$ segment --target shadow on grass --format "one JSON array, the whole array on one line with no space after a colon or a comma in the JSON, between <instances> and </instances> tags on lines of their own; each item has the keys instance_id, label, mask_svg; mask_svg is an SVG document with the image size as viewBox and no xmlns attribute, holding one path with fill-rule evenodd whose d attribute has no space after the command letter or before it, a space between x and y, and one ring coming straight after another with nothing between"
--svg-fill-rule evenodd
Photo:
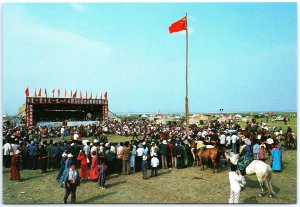
<instances>
[{"instance_id":1,"label":"shadow on grass","mask_svg":"<svg viewBox=\"0 0 300 207\"><path fill-rule=\"evenodd\" d=\"M256 176L255 175L255 180L250 180L252 179L247 178L247 176L245 177L246 181L246 188L255 188L259 189L258 192L259 195L260 191L260 185L258 181ZM280 188L279 188L272 183L272 179L271 182L274 193L275 191L275 194L278 194L280 192ZM267 194L265 195L269 195L268 194L267 188L264 189L267 191Z\"/></svg>"},{"instance_id":2,"label":"shadow on grass","mask_svg":"<svg viewBox=\"0 0 300 207\"><path fill-rule=\"evenodd\" d=\"M246 198L244 201L245 204L257 204L258 203L257 198L256 196L253 196Z\"/></svg>"},{"instance_id":3,"label":"shadow on grass","mask_svg":"<svg viewBox=\"0 0 300 207\"><path fill-rule=\"evenodd\" d=\"M127 183L127 182L125 179L124 181L120 181L112 183L110 183L104 186L107 188L110 188L118 185Z\"/></svg>"},{"instance_id":4,"label":"shadow on grass","mask_svg":"<svg viewBox=\"0 0 300 207\"><path fill-rule=\"evenodd\" d=\"M117 193L118 192L111 192L109 193L97 195L93 197L87 199L81 202L78 203L89 203L95 201L99 199L103 199L102 198L110 196Z\"/></svg>"}]
</instances>

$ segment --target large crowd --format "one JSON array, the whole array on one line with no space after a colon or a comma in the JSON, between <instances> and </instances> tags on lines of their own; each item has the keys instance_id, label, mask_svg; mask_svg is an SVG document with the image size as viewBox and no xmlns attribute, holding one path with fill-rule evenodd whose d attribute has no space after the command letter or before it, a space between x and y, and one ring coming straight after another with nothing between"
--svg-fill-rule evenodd
<instances>
[{"instance_id":1,"label":"large crowd","mask_svg":"<svg viewBox=\"0 0 300 207\"><path fill-rule=\"evenodd\" d=\"M89 180L99 182L99 186L104 190L105 177L110 174L115 173L120 173L127 175L152 168L151 176L157 175L157 169L175 168L179 169L192 166L194 162L194 158L191 149L191 142L196 141L202 142L204 146L211 145L216 145L255 159L265 160L266 156L271 156L271 150L281 148L279 137L283 132L280 128L266 128L266 124L254 122L248 123L247 127L243 129L235 122L221 123L217 121L208 123L202 127L192 126L189 129L189 134L187 137L184 125L175 124L159 124L145 120L133 121L120 121L110 120L99 125L75 126L70 127L20 126L9 127L5 126L3 129L3 165L7 168L11 167L11 180L21 180L20 171L26 169L33 170L40 169L43 175L49 170L58 169L57 182L62 182L65 178L64 171L70 168L71 165L79 169L79 176L82 181ZM108 142L107 135L110 134L122 135L133 138L129 141L123 142ZM60 137L60 141L54 141L49 134L55 134L56 137ZM143 177L145 180L148 176L143 173ZM287 132L293 131L289 126ZM92 139L87 139L84 137L92 137Z\"/></svg>"}]
</instances>

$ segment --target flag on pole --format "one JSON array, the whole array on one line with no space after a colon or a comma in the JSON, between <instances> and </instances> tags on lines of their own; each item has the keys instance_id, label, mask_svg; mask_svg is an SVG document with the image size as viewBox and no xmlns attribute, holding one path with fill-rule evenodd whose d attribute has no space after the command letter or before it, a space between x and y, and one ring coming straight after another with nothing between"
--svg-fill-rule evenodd
<instances>
[{"instance_id":1,"label":"flag on pole","mask_svg":"<svg viewBox=\"0 0 300 207\"><path fill-rule=\"evenodd\" d=\"M76 90L73 95L73 98L77 98L77 90Z\"/></svg>"},{"instance_id":2,"label":"flag on pole","mask_svg":"<svg viewBox=\"0 0 300 207\"><path fill-rule=\"evenodd\" d=\"M177 32L184 30L186 30L186 16L184 17L178 21L174 22L169 28L169 31L170 33Z\"/></svg>"},{"instance_id":3,"label":"flag on pole","mask_svg":"<svg viewBox=\"0 0 300 207\"><path fill-rule=\"evenodd\" d=\"M92 93L91 91L90 99L92 99Z\"/></svg>"},{"instance_id":4,"label":"flag on pole","mask_svg":"<svg viewBox=\"0 0 300 207\"><path fill-rule=\"evenodd\" d=\"M65 97L66 99L67 92L66 88L65 91Z\"/></svg>"},{"instance_id":5,"label":"flag on pole","mask_svg":"<svg viewBox=\"0 0 300 207\"><path fill-rule=\"evenodd\" d=\"M95 99L97 99L98 93L97 91Z\"/></svg>"},{"instance_id":6,"label":"flag on pole","mask_svg":"<svg viewBox=\"0 0 300 207\"><path fill-rule=\"evenodd\" d=\"M108 92L105 92L104 97L107 101Z\"/></svg>"},{"instance_id":7,"label":"flag on pole","mask_svg":"<svg viewBox=\"0 0 300 207\"><path fill-rule=\"evenodd\" d=\"M82 93L80 89L80 99L82 99Z\"/></svg>"},{"instance_id":8,"label":"flag on pole","mask_svg":"<svg viewBox=\"0 0 300 207\"><path fill-rule=\"evenodd\" d=\"M86 99L88 99L88 94L86 89Z\"/></svg>"},{"instance_id":9,"label":"flag on pole","mask_svg":"<svg viewBox=\"0 0 300 207\"><path fill-rule=\"evenodd\" d=\"M39 98L41 95L41 87L38 94Z\"/></svg>"},{"instance_id":10,"label":"flag on pole","mask_svg":"<svg viewBox=\"0 0 300 207\"><path fill-rule=\"evenodd\" d=\"M72 98L73 97L72 90L71 90L70 94L70 98Z\"/></svg>"},{"instance_id":11,"label":"flag on pole","mask_svg":"<svg viewBox=\"0 0 300 207\"><path fill-rule=\"evenodd\" d=\"M46 98L47 96L47 91L45 87L45 92L44 90L45 93Z\"/></svg>"},{"instance_id":12,"label":"flag on pole","mask_svg":"<svg viewBox=\"0 0 300 207\"><path fill-rule=\"evenodd\" d=\"M34 97L37 97L36 90L35 88Z\"/></svg>"},{"instance_id":13,"label":"flag on pole","mask_svg":"<svg viewBox=\"0 0 300 207\"><path fill-rule=\"evenodd\" d=\"M60 87L58 90L58 97L60 97Z\"/></svg>"},{"instance_id":14,"label":"flag on pole","mask_svg":"<svg viewBox=\"0 0 300 207\"><path fill-rule=\"evenodd\" d=\"M53 97L54 97L55 89L52 90Z\"/></svg>"},{"instance_id":15,"label":"flag on pole","mask_svg":"<svg viewBox=\"0 0 300 207\"><path fill-rule=\"evenodd\" d=\"M29 88L27 87L25 91L26 97L30 96L29 95Z\"/></svg>"},{"instance_id":16,"label":"flag on pole","mask_svg":"<svg viewBox=\"0 0 300 207\"><path fill-rule=\"evenodd\" d=\"M100 98L101 100L102 98L102 92Z\"/></svg>"}]
</instances>

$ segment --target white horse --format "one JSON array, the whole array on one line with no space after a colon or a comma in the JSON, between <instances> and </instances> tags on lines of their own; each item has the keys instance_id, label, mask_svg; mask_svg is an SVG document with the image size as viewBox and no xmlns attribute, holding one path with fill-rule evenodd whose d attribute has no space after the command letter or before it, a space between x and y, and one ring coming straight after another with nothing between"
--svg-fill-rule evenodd
<instances>
[{"instance_id":1,"label":"white horse","mask_svg":"<svg viewBox=\"0 0 300 207\"><path fill-rule=\"evenodd\" d=\"M267 164L260 160L253 160L246 168L246 173L247 175L256 174L258 180L260 184L261 189L261 193L259 195L260 197L265 195L266 194L265 189L266 186L267 188L271 197L275 198L275 194L272 188L271 181L272 175L272 171L271 167ZM239 154L236 154L228 150L225 152L225 156L232 164L237 165L237 163L239 159Z\"/></svg>"}]
</instances>

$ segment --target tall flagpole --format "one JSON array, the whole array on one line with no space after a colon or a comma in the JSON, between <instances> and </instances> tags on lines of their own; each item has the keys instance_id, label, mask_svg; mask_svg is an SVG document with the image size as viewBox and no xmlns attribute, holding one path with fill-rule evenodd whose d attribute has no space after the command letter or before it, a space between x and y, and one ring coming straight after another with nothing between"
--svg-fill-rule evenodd
<instances>
[{"instance_id":1,"label":"tall flagpole","mask_svg":"<svg viewBox=\"0 0 300 207\"><path fill-rule=\"evenodd\" d=\"M186 89L185 106L185 110L186 126L186 136L188 139L189 133L189 115L188 98L188 34L187 13L186 14L186 22L185 20L186 24Z\"/></svg>"}]
</instances>

